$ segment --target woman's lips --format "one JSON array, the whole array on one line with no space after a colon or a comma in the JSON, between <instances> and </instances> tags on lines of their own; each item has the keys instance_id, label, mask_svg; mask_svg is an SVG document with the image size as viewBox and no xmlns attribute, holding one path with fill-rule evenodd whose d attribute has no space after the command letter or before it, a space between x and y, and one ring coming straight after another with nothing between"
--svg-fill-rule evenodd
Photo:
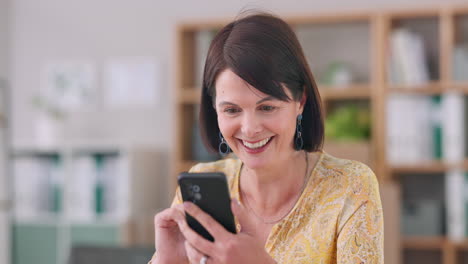
<instances>
[{"instance_id":1,"label":"woman's lips","mask_svg":"<svg viewBox=\"0 0 468 264\"><path fill-rule=\"evenodd\" d=\"M262 152L265 150L274 138L275 137L271 137L252 143L247 141L241 140L239 140L247 153L254 154Z\"/></svg>"}]
</instances>

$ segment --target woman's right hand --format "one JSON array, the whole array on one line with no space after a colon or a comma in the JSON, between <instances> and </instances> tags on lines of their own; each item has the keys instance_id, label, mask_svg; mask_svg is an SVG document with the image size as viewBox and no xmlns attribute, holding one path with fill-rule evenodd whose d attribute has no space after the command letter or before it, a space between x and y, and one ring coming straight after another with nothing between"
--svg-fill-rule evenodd
<instances>
[{"instance_id":1,"label":"woman's right hand","mask_svg":"<svg viewBox=\"0 0 468 264\"><path fill-rule=\"evenodd\" d=\"M154 221L155 233L156 256L152 263L155 264L178 264L183 263L185 264L189 262L186 254L184 242L185 242L185 238L180 231L177 222L179 220L185 221L185 216L184 209L182 204L179 204L164 210L155 215Z\"/></svg>"}]
</instances>

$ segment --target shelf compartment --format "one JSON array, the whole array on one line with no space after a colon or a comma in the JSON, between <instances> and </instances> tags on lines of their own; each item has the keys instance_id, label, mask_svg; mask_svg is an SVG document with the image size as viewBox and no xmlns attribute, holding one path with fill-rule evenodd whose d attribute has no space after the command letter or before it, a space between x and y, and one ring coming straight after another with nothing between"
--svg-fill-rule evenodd
<instances>
[{"instance_id":1,"label":"shelf compartment","mask_svg":"<svg viewBox=\"0 0 468 264\"><path fill-rule=\"evenodd\" d=\"M350 83L350 85L361 83L369 83L372 75L371 65L370 67L372 46L372 33L370 19L364 19L360 20L354 20L347 22L319 23L304 23L300 25L295 24L294 29L304 51L305 56L317 82L326 85L333 85L337 83ZM339 82L335 77L337 72L343 72L352 76L347 81ZM349 52L348 46L353 46L353 52ZM322 52L327 49L330 52Z\"/></svg>"},{"instance_id":2,"label":"shelf compartment","mask_svg":"<svg viewBox=\"0 0 468 264\"><path fill-rule=\"evenodd\" d=\"M449 41L450 45L451 45L449 66L451 75L450 77L456 82L468 82L468 19L468 13L456 13L452 20L453 25Z\"/></svg>"},{"instance_id":3,"label":"shelf compartment","mask_svg":"<svg viewBox=\"0 0 468 264\"><path fill-rule=\"evenodd\" d=\"M441 68L442 56L440 39L441 35L440 25L441 25L439 13L434 10L411 12L392 13L388 14L389 24L390 28L386 37L386 52L395 56L385 56L386 80L390 85L402 83L416 83L419 87L419 83L427 79L430 81L437 81L441 79ZM420 47L421 42L423 46L422 54ZM398 30L398 35L392 35ZM415 57L410 59L411 55Z\"/></svg>"},{"instance_id":4,"label":"shelf compartment","mask_svg":"<svg viewBox=\"0 0 468 264\"><path fill-rule=\"evenodd\" d=\"M359 161L367 165L372 168L374 164L372 158L372 149L370 141L352 141L348 142L344 141L345 142L326 140L324 144L324 150L328 153L335 156L346 159L350 159Z\"/></svg>"},{"instance_id":5,"label":"shelf compartment","mask_svg":"<svg viewBox=\"0 0 468 264\"><path fill-rule=\"evenodd\" d=\"M401 263L410 264L422 263L427 264L439 264L444 263L444 252L441 250L414 250L407 249L403 250L403 262Z\"/></svg>"}]
</instances>

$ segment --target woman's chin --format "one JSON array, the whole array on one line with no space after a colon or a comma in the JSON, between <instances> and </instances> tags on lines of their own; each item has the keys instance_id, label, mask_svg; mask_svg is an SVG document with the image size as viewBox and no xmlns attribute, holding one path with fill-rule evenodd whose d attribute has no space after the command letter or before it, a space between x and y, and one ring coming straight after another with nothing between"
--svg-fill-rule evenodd
<instances>
[{"instance_id":1,"label":"woman's chin","mask_svg":"<svg viewBox=\"0 0 468 264\"><path fill-rule=\"evenodd\" d=\"M267 158L266 155L256 155L254 156L250 154L242 153L244 154L239 157L241 159L244 165L245 166L250 169L261 169L266 167L270 164L272 160Z\"/></svg>"}]
</instances>

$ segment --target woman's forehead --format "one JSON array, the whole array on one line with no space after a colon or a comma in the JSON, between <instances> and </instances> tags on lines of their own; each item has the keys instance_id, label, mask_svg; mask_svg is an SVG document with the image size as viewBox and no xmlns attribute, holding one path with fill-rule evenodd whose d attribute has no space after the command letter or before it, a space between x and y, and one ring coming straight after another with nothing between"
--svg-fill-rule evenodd
<instances>
[{"instance_id":1,"label":"woman's forehead","mask_svg":"<svg viewBox=\"0 0 468 264\"><path fill-rule=\"evenodd\" d=\"M244 99L251 98L254 100L259 100L268 97L272 96L257 89L241 78L229 69L226 69L219 74L215 84L216 94L216 101L223 100L230 98L234 99L241 98L239 99L246 98ZM283 90L291 99L291 92L283 86Z\"/></svg>"},{"instance_id":2,"label":"woman's forehead","mask_svg":"<svg viewBox=\"0 0 468 264\"><path fill-rule=\"evenodd\" d=\"M268 95L264 93L252 86L233 72L228 69L220 73L216 81L216 93L217 97L232 96L238 95L241 96L253 96L258 98L262 98L268 96Z\"/></svg>"}]
</instances>

